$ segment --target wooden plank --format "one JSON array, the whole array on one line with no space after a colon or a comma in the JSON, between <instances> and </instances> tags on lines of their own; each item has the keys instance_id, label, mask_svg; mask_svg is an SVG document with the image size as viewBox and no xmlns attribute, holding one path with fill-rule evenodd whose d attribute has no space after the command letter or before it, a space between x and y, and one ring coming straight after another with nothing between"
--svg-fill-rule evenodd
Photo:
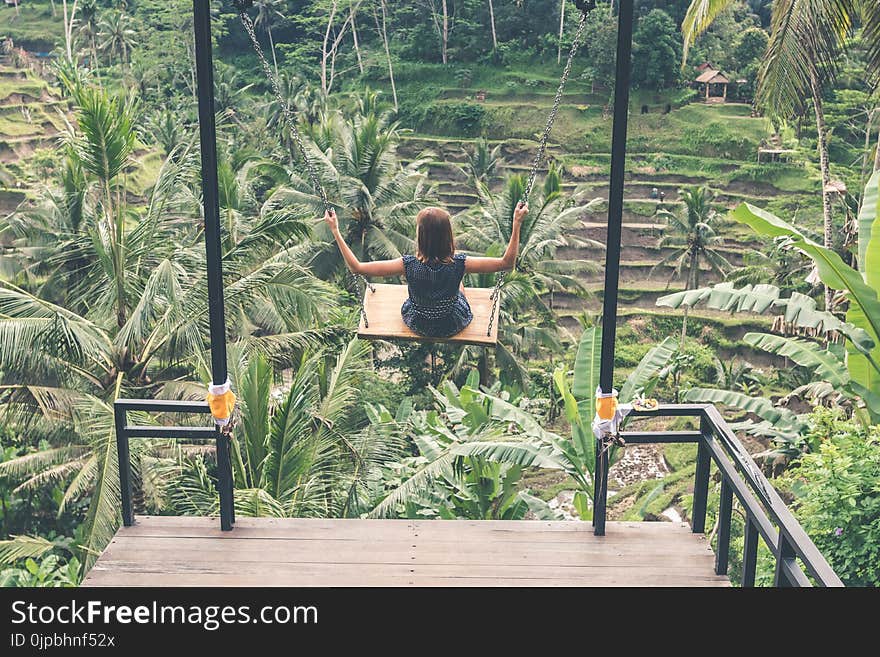
<instances>
[{"instance_id":1,"label":"wooden plank","mask_svg":"<svg viewBox=\"0 0 880 657\"><path fill-rule=\"evenodd\" d=\"M487 586L627 586L727 586L728 579L714 575L714 556L704 536L693 534L684 523L608 522L606 537L594 537L591 524L578 522L516 521L439 521L241 518L232 532L220 532L216 518L146 516L134 526L121 529L84 580L83 586Z\"/></svg>"},{"instance_id":2,"label":"wooden plank","mask_svg":"<svg viewBox=\"0 0 880 657\"><path fill-rule=\"evenodd\" d=\"M346 531L352 528L360 531L373 529L380 533L390 530L412 527L418 529L442 528L447 533L452 527L458 529L495 530L510 532L558 531L582 533L592 535L593 529L589 522L570 521L519 520L515 521L499 520L419 520L397 519L371 519L239 517L235 525L236 530L246 528L262 529L269 528L277 529L307 527L330 529L334 531ZM219 519L215 516L137 516L137 527L155 526L168 527L202 527L207 531L219 531ZM616 531L625 532L631 536L631 531L643 532L690 533L689 526L685 523L634 521L609 521L605 527L609 535ZM133 528L123 528L128 532Z\"/></svg>"},{"instance_id":3,"label":"wooden plank","mask_svg":"<svg viewBox=\"0 0 880 657\"><path fill-rule=\"evenodd\" d=\"M636 540L629 544L611 545L594 542L581 544L573 543L538 543L427 541L423 542L401 541L282 541L267 539L232 540L216 541L209 539L178 539L147 537L116 537L106 549L115 552L134 550L159 554L172 551L176 554L190 551L205 554L213 552L231 555L256 553L260 554L280 551L286 554L307 554L319 550L337 554L360 553L365 555L398 550L416 551L420 554L452 554L471 555L494 554L608 554L623 557L631 555L658 555L665 556L672 553L688 556L711 555L712 551L706 543L647 543Z\"/></svg>"},{"instance_id":4,"label":"wooden plank","mask_svg":"<svg viewBox=\"0 0 880 657\"><path fill-rule=\"evenodd\" d=\"M136 547L115 545L107 549L102 556L103 562L124 561L148 564L188 564L197 567L200 563L216 559L228 564L253 562L304 563L350 563L373 564L404 563L435 564L518 564L610 567L651 566L694 566L711 569L714 555L710 552L695 553L679 552L647 554L634 551L626 554L591 551L517 550L489 550L482 552L469 552L412 548L398 548L363 550L355 548L340 550L332 548L303 550L291 550L286 544L265 549L250 545L226 551L196 547L182 549L178 547L166 551Z\"/></svg>"},{"instance_id":5,"label":"wooden plank","mask_svg":"<svg viewBox=\"0 0 880 657\"><path fill-rule=\"evenodd\" d=\"M188 518L191 522L181 522L182 518L138 517L134 526L120 529L119 536L133 536L208 537L223 540L246 538L267 538L281 540L325 539L330 540L364 540L374 537L389 539L395 536L436 537L440 540L463 541L573 542L596 541L606 544L633 543L635 534L650 534L652 541L679 541L682 535L692 540L702 540L699 535L693 535L687 527L666 522L624 523L608 523L606 537L594 537L591 524L578 522L480 521L424 521L414 522L403 520L338 520L239 518L232 532L221 532L216 519Z\"/></svg>"},{"instance_id":6,"label":"wooden plank","mask_svg":"<svg viewBox=\"0 0 880 657\"><path fill-rule=\"evenodd\" d=\"M610 563L596 565L592 564L545 564L523 563L502 564L494 563L459 562L454 569L443 563L423 563L419 561L361 563L355 562L290 561L274 561L270 560L239 562L225 562L218 560L205 560L195 563L172 560L147 562L127 559L118 560L103 559L94 568L95 572L108 571L178 573L234 573L238 574L255 573L268 569L280 578L303 573L377 572L395 574L416 572L429 573L436 576L467 575L513 577L559 577L579 573L640 571L640 578L646 573L658 570L657 564L651 563L624 568L620 568ZM665 563L662 571L677 574L691 573L698 576L724 577L714 575L709 564L708 570L698 563Z\"/></svg>"},{"instance_id":7,"label":"wooden plank","mask_svg":"<svg viewBox=\"0 0 880 657\"><path fill-rule=\"evenodd\" d=\"M82 586L99 587L109 586L144 587L209 587L260 586L269 587L288 586L311 587L343 586L358 587L390 587L409 586L432 587L566 587L576 586L611 587L627 586L654 587L730 587L729 581L715 578L699 579L689 576L665 575L652 576L634 584L613 576L591 578L588 582L571 579L550 580L533 578L425 577L416 576L402 577L362 574L355 580L344 577L336 579L309 578L305 577L294 583L280 582L269 572L254 576L238 577L227 574L204 574L188 577L176 574L146 573L130 573L123 577L98 575L87 577Z\"/></svg>"},{"instance_id":8,"label":"wooden plank","mask_svg":"<svg viewBox=\"0 0 880 657\"><path fill-rule=\"evenodd\" d=\"M431 342L444 342L485 346L491 346L497 343L498 319L499 307L494 308L495 315L491 332L487 335L490 317L493 311L492 288L464 288L464 294L472 310L473 320L463 331L449 338L427 338L414 333L403 321L401 314L401 306L408 297L407 285L374 284L375 293L365 289L364 308L369 326L366 325L362 316L358 331L358 336L365 339L396 340Z\"/></svg>"}]
</instances>

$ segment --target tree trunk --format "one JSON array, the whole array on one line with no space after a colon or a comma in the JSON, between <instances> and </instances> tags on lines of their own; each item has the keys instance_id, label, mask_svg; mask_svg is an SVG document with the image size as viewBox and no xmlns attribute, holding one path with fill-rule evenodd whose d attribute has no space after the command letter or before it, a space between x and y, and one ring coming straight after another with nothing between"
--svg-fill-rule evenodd
<instances>
[{"instance_id":1,"label":"tree trunk","mask_svg":"<svg viewBox=\"0 0 880 657\"><path fill-rule=\"evenodd\" d=\"M566 0L560 0L560 20L558 40L557 65L561 65L562 42L564 31L565 10Z\"/></svg>"},{"instance_id":2,"label":"tree trunk","mask_svg":"<svg viewBox=\"0 0 880 657\"><path fill-rule=\"evenodd\" d=\"M75 20L75 16L78 0L74 0L71 9L70 15L68 17L67 8L67 1L63 0L63 13L65 40L65 51L68 59L73 60L72 53L72 32ZM16 4L16 10L18 7L16 2Z\"/></svg>"},{"instance_id":3,"label":"tree trunk","mask_svg":"<svg viewBox=\"0 0 880 657\"><path fill-rule=\"evenodd\" d=\"M870 152L870 143L873 124L878 110L878 108L870 110L867 114L867 118L865 130L865 139L863 151L863 158L860 179L860 188L864 188L865 181L868 176L868 163ZM861 201L859 204L859 210L861 207Z\"/></svg>"},{"instance_id":4,"label":"tree trunk","mask_svg":"<svg viewBox=\"0 0 880 657\"><path fill-rule=\"evenodd\" d=\"M488 4L489 10L491 31L492 37L493 47L493 51L497 50L497 38L495 22L494 13L493 0L488 0Z\"/></svg>"},{"instance_id":5,"label":"tree trunk","mask_svg":"<svg viewBox=\"0 0 880 657\"><path fill-rule=\"evenodd\" d=\"M823 244L826 248L832 248L833 240L833 221L831 204L829 194L826 189L831 181L830 174L826 126L821 95L821 88L817 72L814 66L811 66L811 86L817 131L817 143L819 154L822 185L823 222L824 231ZM825 285L825 309L830 311L832 296L831 289Z\"/></svg>"},{"instance_id":6,"label":"tree trunk","mask_svg":"<svg viewBox=\"0 0 880 657\"><path fill-rule=\"evenodd\" d=\"M488 357L486 348L484 346L481 350L481 354L478 360L478 369L480 386L489 386L489 378Z\"/></svg>"},{"instance_id":7,"label":"tree trunk","mask_svg":"<svg viewBox=\"0 0 880 657\"><path fill-rule=\"evenodd\" d=\"M374 17L377 27L381 31L387 61L395 111L398 112L398 100L396 92L396 87L394 79L392 60L390 54L389 44L387 34L387 18L385 4L384 0L380 0L380 4L382 15L381 29L374 11Z\"/></svg>"},{"instance_id":8,"label":"tree trunk","mask_svg":"<svg viewBox=\"0 0 880 657\"><path fill-rule=\"evenodd\" d=\"M686 337L687 329L687 322L690 305L684 304L684 310L680 340L680 344L679 349L683 351Z\"/></svg>"},{"instance_id":9,"label":"tree trunk","mask_svg":"<svg viewBox=\"0 0 880 657\"><path fill-rule=\"evenodd\" d=\"M880 126L878 128L877 144L875 150L874 171L880 170Z\"/></svg>"},{"instance_id":10,"label":"tree trunk","mask_svg":"<svg viewBox=\"0 0 880 657\"><path fill-rule=\"evenodd\" d=\"M328 47L332 26L334 20L338 2L334 0L332 4L322 45L321 70L321 88L324 96L328 95L327 62L329 55Z\"/></svg>"},{"instance_id":11,"label":"tree trunk","mask_svg":"<svg viewBox=\"0 0 880 657\"><path fill-rule=\"evenodd\" d=\"M344 21L339 31L335 36L330 48L330 66L329 79L327 83L327 88L326 92L328 95L332 88L335 78L335 63L340 44L341 44L347 29L350 19L350 15Z\"/></svg>"},{"instance_id":12,"label":"tree trunk","mask_svg":"<svg viewBox=\"0 0 880 657\"><path fill-rule=\"evenodd\" d=\"M277 79L279 75L277 60L276 52L270 23L267 21L267 31L270 44L270 48L272 55L275 74Z\"/></svg>"},{"instance_id":13,"label":"tree trunk","mask_svg":"<svg viewBox=\"0 0 880 657\"><path fill-rule=\"evenodd\" d=\"M362 75L365 72L359 47L358 33L357 35L356 25L355 6L353 3L350 7L350 20L352 28L353 38L353 43L356 55L359 70Z\"/></svg>"},{"instance_id":14,"label":"tree trunk","mask_svg":"<svg viewBox=\"0 0 880 657\"><path fill-rule=\"evenodd\" d=\"M448 13L447 0L442 0L443 19L442 30L442 45L441 49L442 61L444 65L448 63L447 53L448 39Z\"/></svg>"}]
</instances>

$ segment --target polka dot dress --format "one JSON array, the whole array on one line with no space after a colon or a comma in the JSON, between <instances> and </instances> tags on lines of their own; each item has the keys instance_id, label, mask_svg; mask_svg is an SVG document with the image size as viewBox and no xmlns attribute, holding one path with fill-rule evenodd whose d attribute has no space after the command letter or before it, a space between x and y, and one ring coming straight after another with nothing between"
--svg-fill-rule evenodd
<instances>
[{"instance_id":1,"label":"polka dot dress","mask_svg":"<svg viewBox=\"0 0 880 657\"><path fill-rule=\"evenodd\" d=\"M428 337L450 337L460 332L471 323L473 317L469 304L459 288L465 271L465 254L456 254L451 263L437 263L425 264L412 255L403 256L403 260L409 293L409 297L403 304L401 310L403 321L415 333Z\"/></svg>"}]
</instances>

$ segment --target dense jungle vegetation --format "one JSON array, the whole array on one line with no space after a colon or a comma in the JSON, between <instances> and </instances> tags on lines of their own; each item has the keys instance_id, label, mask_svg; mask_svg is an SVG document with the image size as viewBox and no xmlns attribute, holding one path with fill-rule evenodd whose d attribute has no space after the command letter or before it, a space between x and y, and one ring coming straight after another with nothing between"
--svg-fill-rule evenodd
<instances>
[{"instance_id":1,"label":"dense jungle vegetation","mask_svg":"<svg viewBox=\"0 0 880 657\"><path fill-rule=\"evenodd\" d=\"M798 20L781 21L771 0L711 0L710 20L696 21L688 0L636 0L615 380L623 402L639 396L717 404L846 584L880 585L880 100L880 10L870 1L786 2ZM530 206L515 271L505 278L497 349L366 342L355 339L360 293L320 218L321 205L231 0L212 2L223 258L230 376L240 401L233 452L237 515L585 520L591 518L592 422L601 312L616 36L616 4L600 0L587 17L586 42L577 55ZM11 586L76 586L120 525L118 471L112 407L115 398L203 399L210 366L191 3L183 0L24 0L0 9L0 583ZM255 0L249 14L349 241L362 258L396 257L413 251L415 213L437 203L452 211L459 249L471 254L500 255L577 25L578 9L569 0ZM611 519L688 520L696 455L691 445L618 449L611 473ZM200 445L155 440L132 443L138 514L216 514L215 453ZM729 79L725 102L706 102L697 67L706 63ZM741 517L730 548L734 580L742 551ZM772 563L764 553L758 579L772 580ZM492 287L492 276L472 276L467 285ZM683 429L686 423L656 420L654 428Z\"/></svg>"}]
</instances>

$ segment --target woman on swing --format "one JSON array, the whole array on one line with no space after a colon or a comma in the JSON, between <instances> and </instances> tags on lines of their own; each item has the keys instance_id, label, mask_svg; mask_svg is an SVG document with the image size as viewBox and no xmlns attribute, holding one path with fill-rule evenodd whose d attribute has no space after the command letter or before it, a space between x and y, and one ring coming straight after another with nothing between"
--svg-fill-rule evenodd
<instances>
[{"instance_id":1,"label":"woman on swing","mask_svg":"<svg viewBox=\"0 0 880 657\"><path fill-rule=\"evenodd\" d=\"M326 212L324 218L338 245L347 266L354 274L383 277L405 275L408 287L409 297L400 308L403 321L414 333L425 337L446 338L456 335L471 323L473 316L468 302L463 293L462 279L465 273L493 273L512 269L517 259L522 221L528 212L528 205L520 200L514 211L510 241L502 257L470 257L456 252L450 214L440 207L427 207L419 212L416 219L416 254L390 260L360 262L340 233L336 214L333 210Z\"/></svg>"}]
</instances>

